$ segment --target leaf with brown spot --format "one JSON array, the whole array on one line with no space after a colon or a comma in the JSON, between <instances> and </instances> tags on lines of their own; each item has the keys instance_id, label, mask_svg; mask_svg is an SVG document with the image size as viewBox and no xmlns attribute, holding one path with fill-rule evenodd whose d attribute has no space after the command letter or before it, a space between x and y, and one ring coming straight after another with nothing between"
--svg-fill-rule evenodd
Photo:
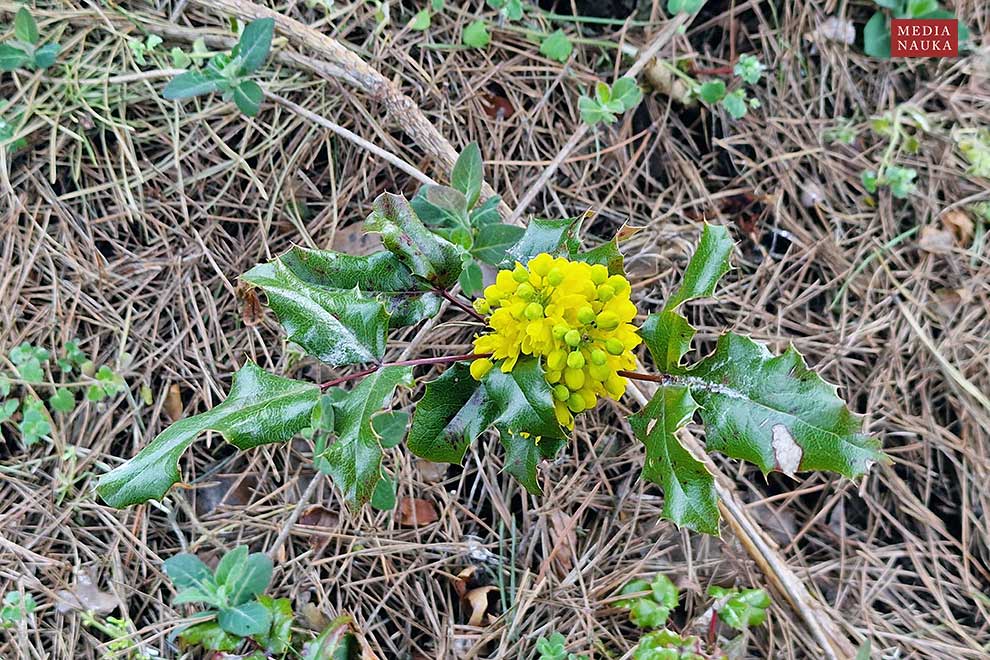
<instances>
[{"instance_id":1,"label":"leaf with brown spot","mask_svg":"<svg viewBox=\"0 0 990 660\"><path fill-rule=\"evenodd\" d=\"M400 524L404 526L420 526L432 523L438 520L438 515L434 506L430 501L424 499L412 498L398 498L397 517Z\"/></svg>"}]
</instances>

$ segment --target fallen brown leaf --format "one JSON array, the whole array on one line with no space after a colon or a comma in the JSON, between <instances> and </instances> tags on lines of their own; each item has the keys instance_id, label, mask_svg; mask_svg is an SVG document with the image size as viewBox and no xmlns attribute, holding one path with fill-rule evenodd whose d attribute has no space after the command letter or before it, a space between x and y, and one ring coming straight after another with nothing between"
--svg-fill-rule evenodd
<instances>
[{"instance_id":1,"label":"fallen brown leaf","mask_svg":"<svg viewBox=\"0 0 990 660\"><path fill-rule=\"evenodd\" d=\"M954 244L954 239L950 232L931 226L926 226L922 228L918 246L924 251L935 254L944 254L952 251Z\"/></svg>"},{"instance_id":2,"label":"fallen brown leaf","mask_svg":"<svg viewBox=\"0 0 990 660\"><path fill-rule=\"evenodd\" d=\"M164 406L165 411L170 420L177 421L182 418L184 408L181 396L181 391L180 387L177 383L173 383L167 390Z\"/></svg>"},{"instance_id":3,"label":"fallen brown leaf","mask_svg":"<svg viewBox=\"0 0 990 660\"><path fill-rule=\"evenodd\" d=\"M59 590L56 594L56 608L59 613L67 613L71 611L91 611L98 614L106 614L120 606L120 602L115 594L101 591L96 584L95 580L87 568L82 570L77 572L75 584L70 590Z\"/></svg>"},{"instance_id":4,"label":"fallen brown leaf","mask_svg":"<svg viewBox=\"0 0 990 660\"><path fill-rule=\"evenodd\" d=\"M424 459L416 459L415 466L423 481L427 483L436 483L443 480L448 470L448 464L431 462Z\"/></svg>"},{"instance_id":5,"label":"fallen brown leaf","mask_svg":"<svg viewBox=\"0 0 990 660\"><path fill-rule=\"evenodd\" d=\"M950 209L942 214L940 218L942 224L944 228L952 232L960 246L966 247L971 243L974 233L974 223L971 217L964 211L957 209Z\"/></svg>"},{"instance_id":6,"label":"fallen brown leaf","mask_svg":"<svg viewBox=\"0 0 990 660\"><path fill-rule=\"evenodd\" d=\"M242 302L241 311L242 320L245 326L250 327L258 326L262 323L265 317L265 312L255 287L243 282L238 286L237 293Z\"/></svg>"},{"instance_id":7,"label":"fallen brown leaf","mask_svg":"<svg viewBox=\"0 0 990 660\"><path fill-rule=\"evenodd\" d=\"M472 612L469 620L468 625L473 626L481 626L485 620L488 613L489 605L489 593L498 589L495 585L478 587L467 592L463 598L472 608ZM489 623L495 618L488 614Z\"/></svg>"},{"instance_id":8,"label":"fallen brown leaf","mask_svg":"<svg viewBox=\"0 0 990 660\"><path fill-rule=\"evenodd\" d=\"M299 518L297 522L298 525L326 529L336 529L339 525L340 519L338 514L318 504L307 508ZM310 535L309 543L312 548L317 549L321 548L329 542L330 538L329 534L315 530L306 530L306 533Z\"/></svg>"},{"instance_id":9,"label":"fallen brown leaf","mask_svg":"<svg viewBox=\"0 0 990 660\"><path fill-rule=\"evenodd\" d=\"M429 524L438 520L438 515L434 506L430 501L416 498L399 498L397 507L398 511L398 519L400 524L406 526L419 526Z\"/></svg>"}]
</instances>

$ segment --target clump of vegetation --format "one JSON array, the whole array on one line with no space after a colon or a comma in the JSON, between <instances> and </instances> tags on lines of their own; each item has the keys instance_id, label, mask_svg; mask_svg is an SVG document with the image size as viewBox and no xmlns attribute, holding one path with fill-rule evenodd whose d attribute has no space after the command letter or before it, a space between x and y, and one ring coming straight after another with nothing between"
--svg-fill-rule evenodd
<instances>
[{"instance_id":1,"label":"clump of vegetation","mask_svg":"<svg viewBox=\"0 0 990 660\"><path fill-rule=\"evenodd\" d=\"M554 632L549 638L542 637L537 641L536 648L539 655L537 660L588 660L588 656L571 653L566 651L566 638L558 632Z\"/></svg>"},{"instance_id":2,"label":"clump of vegetation","mask_svg":"<svg viewBox=\"0 0 990 660\"><path fill-rule=\"evenodd\" d=\"M55 63L60 47L58 43L41 43L41 36L36 22L27 7L21 6L15 15L14 24L14 38L0 45L0 71L12 71L20 68L29 67L36 69L47 69Z\"/></svg>"},{"instance_id":3,"label":"clump of vegetation","mask_svg":"<svg viewBox=\"0 0 990 660\"><path fill-rule=\"evenodd\" d=\"M16 591L12 591L5 594L0 605L0 627L6 628L12 627L25 620L36 610L37 606L36 601L30 593L21 593Z\"/></svg>"},{"instance_id":4,"label":"clump of vegetation","mask_svg":"<svg viewBox=\"0 0 990 660\"><path fill-rule=\"evenodd\" d=\"M642 99L642 91L636 81L629 77L621 77L610 86L603 82L598 82L595 86L593 96L582 96L579 100L578 107L584 122L592 126L602 123L611 124L617 121L618 116L636 107Z\"/></svg>"}]
</instances>

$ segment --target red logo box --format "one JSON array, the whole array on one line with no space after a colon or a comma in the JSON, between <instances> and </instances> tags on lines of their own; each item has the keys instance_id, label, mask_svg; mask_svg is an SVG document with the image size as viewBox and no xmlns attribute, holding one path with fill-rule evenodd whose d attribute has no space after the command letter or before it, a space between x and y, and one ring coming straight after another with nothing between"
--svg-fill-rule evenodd
<instances>
[{"instance_id":1,"label":"red logo box","mask_svg":"<svg viewBox=\"0 0 990 660\"><path fill-rule=\"evenodd\" d=\"M958 21L954 19L891 19L891 57L958 57Z\"/></svg>"}]
</instances>

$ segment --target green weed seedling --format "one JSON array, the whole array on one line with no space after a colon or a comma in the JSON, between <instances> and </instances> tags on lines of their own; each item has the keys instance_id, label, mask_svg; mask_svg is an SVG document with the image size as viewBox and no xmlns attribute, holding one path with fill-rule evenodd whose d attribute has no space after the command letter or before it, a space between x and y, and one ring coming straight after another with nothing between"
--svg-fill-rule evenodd
<instances>
[{"instance_id":1,"label":"green weed seedling","mask_svg":"<svg viewBox=\"0 0 990 660\"><path fill-rule=\"evenodd\" d=\"M870 119L870 127L873 132L887 140L887 144L877 168L861 171L861 182L865 190L873 195L882 187L887 187L895 198L902 199L906 198L916 191L917 170L894 165L901 153L917 153L921 145L918 135L931 132L932 128L926 115L916 107L908 105L900 105L891 113Z\"/></svg>"},{"instance_id":2,"label":"green weed seedling","mask_svg":"<svg viewBox=\"0 0 990 660\"><path fill-rule=\"evenodd\" d=\"M105 645L106 651L102 656L102 660L153 660L159 656L154 649L145 649L138 643L132 640L133 634L133 624L129 619L110 616L102 619L90 611L85 611L80 615L84 626L97 630L109 638Z\"/></svg>"},{"instance_id":3,"label":"green weed seedling","mask_svg":"<svg viewBox=\"0 0 990 660\"><path fill-rule=\"evenodd\" d=\"M760 103L758 99L747 95L746 85L756 85L762 77L765 67L755 56L748 54L742 54L733 68L733 72L744 84L729 92L726 83L721 80L710 80L700 84L695 83L692 87L696 96L709 106L721 105L733 119L741 119L752 109L760 107Z\"/></svg>"},{"instance_id":4,"label":"green weed seedling","mask_svg":"<svg viewBox=\"0 0 990 660\"><path fill-rule=\"evenodd\" d=\"M22 594L16 591L12 591L5 594L0 605L0 627L5 628L12 627L25 620L34 612L37 607L36 602L32 595L28 593Z\"/></svg>"},{"instance_id":5,"label":"green weed seedling","mask_svg":"<svg viewBox=\"0 0 990 660\"><path fill-rule=\"evenodd\" d=\"M621 77L610 86L603 82L598 82L595 86L593 96L580 96L578 106L583 121L592 127L600 123L611 124L615 123L620 115L636 107L642 99L643 93L636 81L630 77Z\"/></svg>"},{"instance_id":6,"label":"green weed seedling","mask_svg":"<svg viewBox=\"0 0 990 660\"><path fill-rule=\"evenodd\" d=\"M539 654L537 660L588 660L588 656L566 652L566 638L558 632L554 632L549 638L541 637L537 642L536 647Z\"/></svg>"},{"instance_id":7,"label":"green weed seedling","mask_svg":"<svg viewBox=\"0 0 990 660\"><path fill-rule=\"evenodd\" d=\"M0 45L0 71L12 71L20 68L29 67L36 69L45 69L51 67L55 62L61 47L56 43L41 44L41 36L36 22L27 8L22 6L15 15L14 24L14 38Z\"/></svg>"},{"instance_id":8,"label":"green weed seedling","mask_svg":"<svg viewBox=\"0 0 990 660\"><path fill-rule=\"evenodd\" d=\"M229 53L220 53L213 56L204 69L187 71L178 75L167 84L163 92L164 99L179 100L219 92L225 101L233 100L237 108L244 114L251 117L257 115L264 95L262 87L250 77L264 64L270 51L274 30L274 19L268 18L253 21L244 28L238 43Z\"/></svg>"},{"instance_id":9,"label":"green weed seedling","mask_svg":"<svg viewBox=\"0 0 990 660\"><path fill-rule=\"evenodd\" d=\"M666 624L672 610L677 607L679 596L679 590L668 577L661 574L656 576L651 583L644 580L635 580L624 586L620 593L622 595L637 595L634 597L619 601L615 605L629 610L630 620L640 628L654 629L661 628Z\"/></svg>"},{"instance_id":10,"label":"green weed seedling","mask_svg":"<svg viewBox=\"0 0 990 660\"><path fill-rule=\"evenodd\" d=\"M127 44L136 62L143 66L147 64L146 55L155 50L158 46L162 44L163 40L160 36L154 34L150 34L144 39L132 38L128 40Z\"/></svg>"},{"instance_id":11,"label":"green weed seedling","mask_svg":"<svg viewBox=\"0 0 990 660\"><path fill-rule=\"evenodd\" d=\"M891 18L904 19L948 19L955 18L954 13L946 9L936 0L874 0L876 5L882 9L875 12L863 28L864 52L870 56L886 59L890 57L891 47ZM960 20L958 34L961 48L969 36L968 28ZM890 16L882 10L890 10Z\"/></svg>"},{"instance_id":12,"label":"green weed seedling","mask_svg":"<svg viewBox=\"0 0 990 660\"><path fill-rule=\"evenodd\" d=\"M768 594L762 589L750 589L726 588L713 586L708 589L708 595L716 600L714 607L720 620L738 631L744 631L749 628L761 625L766 621L766 611L770 606L771 602Z\"/></svg>"}]
</instances>

